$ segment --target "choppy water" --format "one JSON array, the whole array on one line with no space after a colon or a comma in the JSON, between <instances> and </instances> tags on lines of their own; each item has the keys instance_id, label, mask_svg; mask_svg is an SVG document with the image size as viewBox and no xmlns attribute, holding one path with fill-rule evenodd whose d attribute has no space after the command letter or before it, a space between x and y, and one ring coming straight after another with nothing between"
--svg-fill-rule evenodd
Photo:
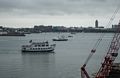
<instances>
[{"instance_id":1,"label":"choppy water","mask_svg":"<svg viewBox=\"0 0 120 78\"><path fill-rule=\"evenodd\" d=\"M102 33L79 33L72 36L74 36L73 38L69 38L69 41L63 42L53 42L52 39L52 38L57 36L61 34L55 33L42 33L40 34L30 34L24 37L8 37L0 36L0 78L81 78L80 75L80 66L82 66L85 61L85 60L90 52L90 51L101 34ZM89 73L90 74L95 73L98 69L103 58L107 51L109 43L110 42L113 35L114 34L108 33L110 34L106 34L99 46L97 50L97 51L88 64L87 68L86 68ZM55 53L24 53L26 54L21 53L20 48L21 50L21 45L26 44L32 39L34 41L43 41L48 40L50 43L56 43ZM68 37L69 33L60 33ZM119 58L116 60L118 60Z\"/></svg>"}]
</instances>

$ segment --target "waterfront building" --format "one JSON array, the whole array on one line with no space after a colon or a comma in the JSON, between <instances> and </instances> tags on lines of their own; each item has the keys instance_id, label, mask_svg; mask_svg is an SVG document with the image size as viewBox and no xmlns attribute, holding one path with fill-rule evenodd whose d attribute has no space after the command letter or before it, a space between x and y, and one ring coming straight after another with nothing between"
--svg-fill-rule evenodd
<instances>
[{"instance_id":1,"label":"waterfront building","mask_svg":"<svg viewBox=\"0 0 120 78\"><path fill-rule=\"evenodd\" d=\"M95 23L95 28L98 28L98 20L96 20Z\"/></svg>"}]
</instances>

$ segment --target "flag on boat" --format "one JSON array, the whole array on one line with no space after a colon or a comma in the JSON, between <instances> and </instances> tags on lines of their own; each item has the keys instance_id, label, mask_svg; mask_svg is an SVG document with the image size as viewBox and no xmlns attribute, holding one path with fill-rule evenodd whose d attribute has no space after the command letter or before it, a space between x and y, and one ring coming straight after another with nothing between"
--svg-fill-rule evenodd
<instances>
[{"instance_id":1,"label":"flag on boat","mask_svg":"<svg viewBox=\"0 0 120 78\"><path fill-rule=\"evenodd\" d=\"M31 43L33 41L31 40L28 42Z\"/></svg>"}]
</instances>

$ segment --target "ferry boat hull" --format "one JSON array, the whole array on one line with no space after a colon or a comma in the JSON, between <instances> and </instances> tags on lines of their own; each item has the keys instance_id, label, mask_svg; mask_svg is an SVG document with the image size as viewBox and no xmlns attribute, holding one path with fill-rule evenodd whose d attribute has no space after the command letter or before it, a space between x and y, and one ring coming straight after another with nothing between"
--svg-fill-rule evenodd
<instances>
[{"instance_id":1,"label":"ferry boat hull","mask_svg":"<svg viewBox=\"0 0 120 78\"><path fill-rule=\"evenodd\" d=\"M54 48L53 50L42 50L44 51L40 50L42 51L34 50L35 51L31 50L22 50L22 52L54 52Z\"/></svg>"}]
</instances>

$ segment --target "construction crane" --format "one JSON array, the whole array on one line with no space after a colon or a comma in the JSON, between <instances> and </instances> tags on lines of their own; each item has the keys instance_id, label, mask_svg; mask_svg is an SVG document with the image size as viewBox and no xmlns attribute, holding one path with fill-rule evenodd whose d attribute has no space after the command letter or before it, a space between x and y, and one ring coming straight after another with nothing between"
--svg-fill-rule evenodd
<instances>
[{"instance_id":1,"label":"construction crane","mask_svg":"<svg viewBox=\"0 0 120 78\"><path fill-rule=\"evenodd\" d=\"M117 34L116 32L112 40L109 48L107 54L104 59L104 63L103 61L102 65L99 70L95 78L107 78L109 75L110 70L111 72L112 66L112 65L114 61L118 55L118 51L120 47L120 21L117 28Z\"/></svg>"},{"instance_id":2,"label":"construction crane","mask_svg":"<svg viewBox=\"0 0 120 78\"><path fill-rule=\"evenodd\" d=\"M117 26L116 31L112 40L110 46L106 55L104 58L104 60L99 70L96 74L94 78L107 78L108 77L111 70L112 70L112 66L115 60L118 55L118 51L120 47L120 20ZM96 51L96 49L98 46L104 35L104 33L98 40L95 45L95 46L91 51L91 52L88 57L87 59L81 68L81 77L84 78L90 78L89 74L88 73L85 68L88 62L92 56ZM113 19L114 19L116 14L118 11L118 10L117 8L114 14L111 18L110 21L113 21ZM112 22L108 22L110 23Z\"/></svg>"},{"instance_id":3,"label":"construction crane","mask_svg":"<svg viewBox=\"0 0 120 78\"><path fill-rule=\"evenodd\" d=\"M117 26L117 31L114 36L112 40L109 48L107 54L104 58L104 61L101 66L98 72L95 77L96 78L107 78L108 77L110 72L112 68L112 65L114 61L118 55L118 51L120 47L120 21L119 24ZM84 78L90 78L90 77L85 69L86 66L88 62L91 57L95 52L97 50L93 49L92 49L90 54L87 59L85 63L81 68L81 77Z\"/></svg>"}]
</instances>

